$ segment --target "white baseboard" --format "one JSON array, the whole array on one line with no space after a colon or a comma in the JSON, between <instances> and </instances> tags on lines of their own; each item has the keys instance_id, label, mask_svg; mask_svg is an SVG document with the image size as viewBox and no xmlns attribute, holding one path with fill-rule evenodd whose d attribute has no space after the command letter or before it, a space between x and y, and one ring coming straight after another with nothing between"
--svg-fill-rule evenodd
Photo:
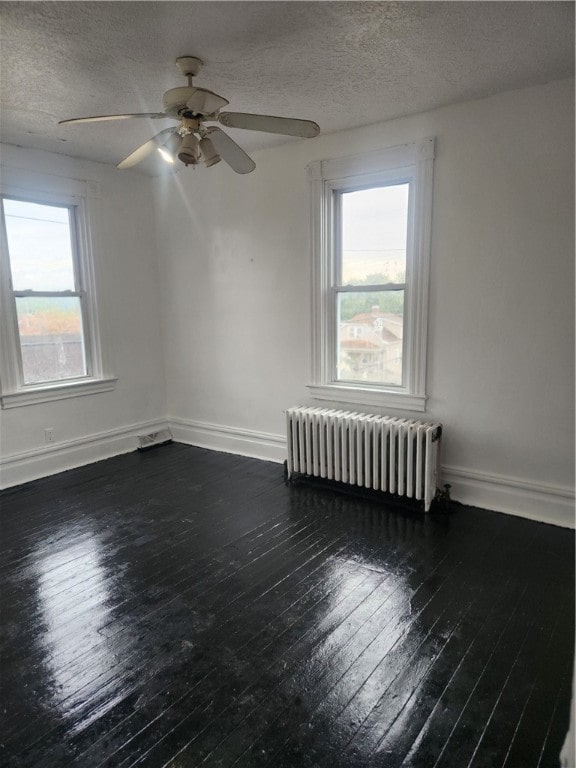
<instances>
[{"instance_id":1,"label":"white baseboard","mask_svg":"<svg viewBox=\"0 0 576 768\"><path fill-rule=\"evenodd\" d=\"M7 488L70 469L85 465L107 458L136 450L138 446L137 436L165 429L169 426L166 421L152 421L134 424L72 440L48 445L35 449L2 457L0 461L0 488Z\"/></svg>"},{"instance_id":2,"label":"white baseboard","mask_svg":"<svg viewBox=\"0 0 576 768\"><path fill-rule=\"evenodd\" d=\"M450 483L452 499L464 504L514 515L538 521L571 528L575 528L575 507L574 492L569 489L550 485L530 483L516 478L477 472L454 466L445 466L442 470L442 483ZM286 441L284 436L200 422L177 419L168 419L175 441L219 451L237 454L282 463L286 457Z\"/></svg>"},{"instance_id":3,"label":"white baseboard","mask_svg":"<svg viewBox=\"0 0 576 768\"><path fill-rule=\"evenodd\" d=\"M21 453L3 457L0 463L0 488L6 488L134 450L138 447L137 436L168 428L172 431L174 441L218 451L282 463L286 457L286 439L282 435L175 418L135 424L62 443L58 443ZM465 504L514 515L538 521L571 528L575 528L575 503L573 490L552 485L531 483L522 479L473 471L462 467L446 466L442 468L442 483L450 483L452 500Z\"/></svg>"},{"instance_id":4,"label":"white baseboard","mask_svg":"<svg viewBox=\"0 0 576 768\"><path fill-rule=\"evenodd\" d=\"M575 498L573 489L540 483L532 483L525 480L506 476L477 472L464 468L446 465L442 469L442 483L451 484L450 492L452 499L464 504L527 518L533 520L570 528L575 528Z\"/></svg>"},{"instance_id":5,"label":"white baseboard","mask_svg":"<svg viewBox=\"0 0 576 768\"><path fill-rule=\"evenodd\" d=\"M286 459L286 440L284 436L208 423L174 418L169 418L169 424L175 441L208 449L281 463Z\"/></svg>"}]
</instances>

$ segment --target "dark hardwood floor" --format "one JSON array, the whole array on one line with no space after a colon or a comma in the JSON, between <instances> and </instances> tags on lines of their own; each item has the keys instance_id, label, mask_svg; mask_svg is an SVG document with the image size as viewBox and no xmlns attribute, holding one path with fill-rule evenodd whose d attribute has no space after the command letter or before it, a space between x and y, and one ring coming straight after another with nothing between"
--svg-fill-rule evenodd
<instances>
[{"instance_id":1,"label":"dark hardwood floor","mask_svg":"<svg viewBox=\"0 0 576 768\"><path fill-rule=\"evenodd\" d=\"M292 768L409 768L556 768L568 721L574 641L574 532L465 506L430 514L305 486L285 487L279 465L174 444L97 463L2 493L2 765L9 766L111 768L221 766Z\"/></svg>"}]
</instances>

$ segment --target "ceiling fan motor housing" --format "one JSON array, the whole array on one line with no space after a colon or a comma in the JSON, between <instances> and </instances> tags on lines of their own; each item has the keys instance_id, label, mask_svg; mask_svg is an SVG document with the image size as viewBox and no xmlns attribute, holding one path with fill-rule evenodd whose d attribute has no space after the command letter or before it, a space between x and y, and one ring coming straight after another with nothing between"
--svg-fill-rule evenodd
<instances>
[{"instance_id":1,"label":"ceiling fan motor housing","mask_svg":"<svg viewBox=\"0 0 576 768\"><path fill-rule=\"evenodd\" d=\"M196 90L194 87L182 86L184 87L176 87L165 92L163 96L163 102L165 114L178 118L181 113L188 110L187 104Z\"/></svg>"},{"instance_id":2,"label":"ceiling fan motor housing","mask_svg":"<svg viewBox=\"0 0 576 768\"><path fill-rule=\"evenodd\" d=\"M206 116L215 114L223 107L230 103L226 99L213 92L206 89L189 86L173 88L163 94L163 99L165 113L174 117L178 117L189 112L190 114Z\"/></svg>"}]
</instances>

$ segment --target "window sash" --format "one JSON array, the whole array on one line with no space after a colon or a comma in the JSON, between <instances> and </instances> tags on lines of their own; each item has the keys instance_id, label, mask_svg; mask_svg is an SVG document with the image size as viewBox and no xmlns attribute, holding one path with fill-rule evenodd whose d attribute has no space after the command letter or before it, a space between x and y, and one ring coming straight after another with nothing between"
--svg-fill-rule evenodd
<instances>
[{"instance_id":1,"label":"window sash","mask_svg":"<svg viewBox=\"0 0 576 768\"><path fill-rule=\"evenodd\" d=\"M96 377L93 351L94 345L89 311L87 305L87 294L83 264L80 251L80 232L78 224L79 204L58 202L46 199L41 195L35 197L1 193L0 198L0 223L2 252L1 277L8 289L3 298L7 304L10 326L7 331L11 338L8 351L12 361L11 366L16 376L5 375L5 379L13 378L13 386L6 388L24 392L57 385L69 385L75 383L82 383ZM51 291L31 290L13 290L12 273L4 207L4 199L68 209L68 223L71 242L71 253L74 284L75 290ZM24 297L49 297L78 298L80 306L85 373L81 376L58 379L47 379L40 382L25 382L22 352L22 340L18 324L16 299Z\"/></svg>"},{"instance_id":2,"label":"window sash","mask_svg":"<svg viewBox=\"0 0 576 768\"><path fill-rule=\"evenodd\" d=\"M405 300L408 294L408 285L411 272L411 253L413 242L412 236L414 207L413 203L414 183L413 174L403 169L399 172L391 172L374 175L370 181L365 180L350 183L349 179L326 183L328 234L324 258L328 260L330 280L327 323L330 330L327 340L327 360L328 384L339 384L346 383L357 388L372 387L386 389L392 391L402 391L406 389L408 378L407 368L409 364L407 357L407 350L411 329L407 322L406 301L403 314L402 365L401 384L396 384L343 379L338 376L339 340L338 294L350 292L381 292L385 290L404 291ZM396 186L409 184L406 250L406 282L380 285L351 285L342 283L343 266L342 227L342 196L347 193L365 190Z\"/></svg>"},{"instance_id":3,"label":"window sash","mask_svg":"<svg viewBox=\"0 0 576 768\"><path fill-rule=\"evenodd\" d=\"M406 283L388 283L386 284L378 284L368 285L364 284L360 285L354 284L341 285L337 286L332 286L332 290L338 293L355 292L373 292L396 291L406 290Z\"/></svg>"},{"instance_id":4,"label":"window sash","mask_svg":"<svg viewBox=\"0 0 576 768\"><path fill-rule=\"evenodd\" d=\"M28 290L12 291L13 296L17 298L34 297L76 297L83 298L87 293L83 290L78 290L72 291L68 290L60 291L48 291Z\"/></svg>"},{"instance_id":5,"label":"window sash","mask_svg":"<svg viewBox=\"0 0 576 768\"><path fill-rule=\"evenodd\" d=\"M343 324L340 317L338 302L338 296L347 294L350 292L335 290L335 341L333 382L339 385L343 384L348 386L373 387L400 390L406 386L404 359L405 352L404 311L396 315L402 324L402 340L400 346L400 362L401 366L399 383L395 383L391 380L363 379L348 377L340 373L340 367L346 356L342 347L343 336L342 338ZM356 326L349 330L349 338L357 339L362 338L369 341L374 329L370 326L359 325L362 330L359 334ZM380 356L380 362L388 361L390 353L384 346L378 350L373 348L372 353ZM395 373L386 367L386 372L396 378ZM363 355L370 356L370 350L366 349ZM347 354L358 355L359 351L351 351ZM374 294L383 293L389 293L382 291L373 291ZM374 363L378 365L376 356ZM379 372L384 373L384 367Z\"/></svg>"},{"instance_id":6,"label":"window sash","mask_svg":"<svg viewBox=\"0 0 576 768\"><path fill-rule=\"evenodd\" d=\"M332 187L332 206L331 210L332 228L331 239L329 246L331 253L329 257L333 259L334 265L332 272L335 287L344 288L352 284L343 284L344 251L342 243L343 217L342 210L342 199L345 194L362 191L405 185L409 185L409 193L406 254L406 262L408 262L408 241L410 229L410 217L413 207L411 202L413 193L413 180L411 176L395 178L392 174L389 180L378 182L338 186Z\"/></svg>"},{"instance_id":7,"label":"window sash","mask_svg":"<svg viewBox=\"0 0 576 768\"><path fill-rule=\"evenodd\" d=\"M93 377L92 368L92 358L89 345L90 335L90 329L87 321L86 302L86 291L64 291L60 292L50 291L14 291L14 312L16 316L16 330L18 337L17 351L18 359L17 358L19 377L22 389L33 388L58 384L84 381ZM77 298L79 302L81 323L81 340L85 373L79 376L70 376L54 379L48 378L33 382L25 382L24 364L22 354L24 345L19 331L16 298Z\"/></svg>"}]
</instances>

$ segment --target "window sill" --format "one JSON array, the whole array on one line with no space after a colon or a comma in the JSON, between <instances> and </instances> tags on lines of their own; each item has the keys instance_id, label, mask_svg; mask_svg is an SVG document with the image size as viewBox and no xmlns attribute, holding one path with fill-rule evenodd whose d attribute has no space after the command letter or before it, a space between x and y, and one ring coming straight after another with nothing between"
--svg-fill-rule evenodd
<instances>
[{"instance_id":1,"label":"window sill","mask_svg":"<svg viewBox=\"0 0 576 768\"><path fill-rule=\"evenodd\" d=\"M348 404L373 406L411 411L425 412L426 408L426 396L410 394L406 392L395 392L369 387L356 387L339 384L327 384L323 385L307 385L312 397L316 399Z\"/></svg>"},{"instance_id":2,"label":"window sill","mask_svg":"<svg viewBox=\"0 0 576 768\"><path fill-rule=\"evenodd\" d=\"M3 409L39 404L58 400L110 391L114 389L118 378L105 378L54 384L31 387L14 392L4 394L0 397L1 405Z\"/></svg>"}]
</instances>

